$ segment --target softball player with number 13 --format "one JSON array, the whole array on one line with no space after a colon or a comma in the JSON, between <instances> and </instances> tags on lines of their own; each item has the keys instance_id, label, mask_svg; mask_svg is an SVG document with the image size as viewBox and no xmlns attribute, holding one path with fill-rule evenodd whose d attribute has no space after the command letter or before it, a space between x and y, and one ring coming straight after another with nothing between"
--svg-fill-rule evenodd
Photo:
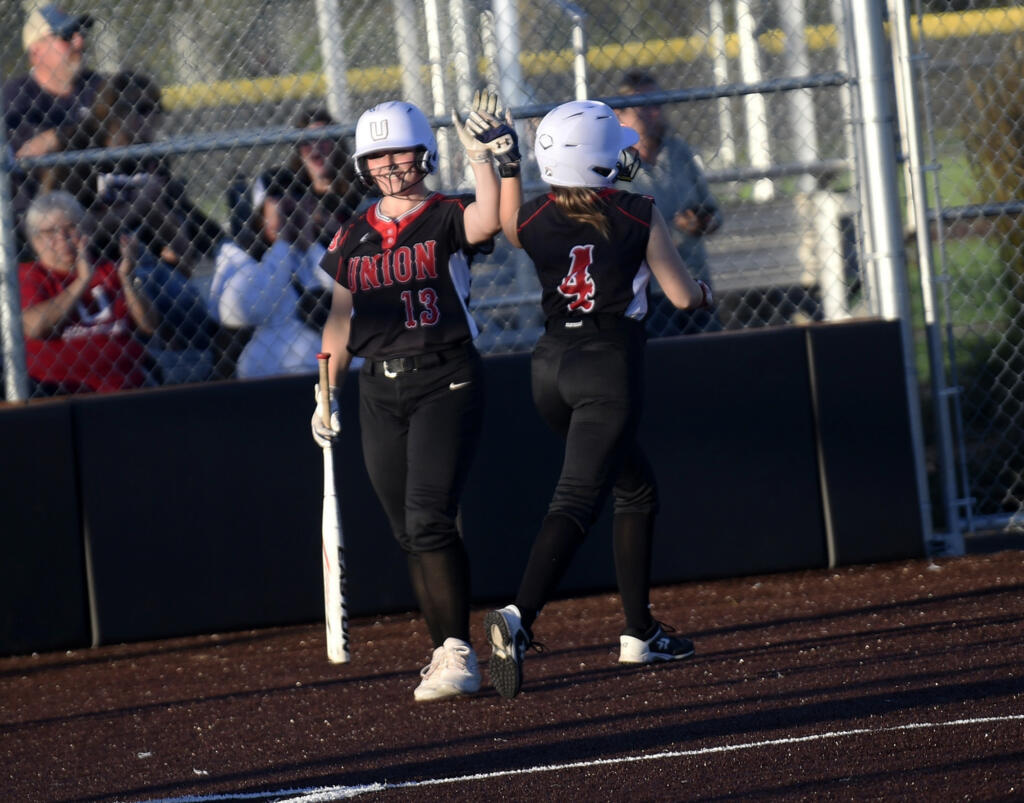
<instances>
[{"instance_id":1,"label":"softball player with number 13","mask_svg":"<svg viewBox=\"0 0 1024 803\"><path fill-rule=\"evenodd\" d=\"M496 117L501 106L491 93L478 93L464 126L453 113L453 122L474 173L476 196L447 196L427 190L423 181L437 168L437 141L423 112L412 104L396 101L379 104L362 114L356 126L356 171L361 180L380 191L381 199L339 231L320 265L335 280L331 310L323 332L321 349L334 357L330 365L330 428L323 423L320 396L312 421L314 438L321 446L341 432L337 395L353 354L366 358L359 374L359 418L367 472L405 556L411 584L435 647L413 696L420 702L477 692L481 679L469 632L470 578L467 554L456 524L458 504L480 433L483 398L481 361L472 341L478 331L468 311L470 264L475 253L489 251L500 228L498 212L501 184L512 184L518 196L519 155L514 130ZM491 155L497 159L501 180L495 175Z\"/></svg>"}]
</instances>

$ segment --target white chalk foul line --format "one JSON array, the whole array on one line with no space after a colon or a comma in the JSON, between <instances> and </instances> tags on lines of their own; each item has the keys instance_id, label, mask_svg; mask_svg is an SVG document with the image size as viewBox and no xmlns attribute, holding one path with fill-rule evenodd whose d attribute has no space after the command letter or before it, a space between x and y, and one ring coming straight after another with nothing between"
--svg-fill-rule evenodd
<instances>
[{"instance_id":1,"label":"white chalk foul line","mask_svg":"<svg viewBox=\"0 0 1024 803\"><path fill-rule=\"evenodd\" d=\"M831 740L855 736L938 728L985 724L1024 720L1024 714L960 719L945 722L923 722L876 728L862 728L695 749L672 751L605 759L599 759L441 778L392 783L385 782L363 785L280 790L273 792L238 793L204 796L190 796L161 799L152 803L212 803L225 800L244 800L273 799L278 803L327 803L334 800L354 798L363 794L394 789L413 788L487 780L504 777L676 758L693 757L825 740Z\"/></svg>"}]
</instances>

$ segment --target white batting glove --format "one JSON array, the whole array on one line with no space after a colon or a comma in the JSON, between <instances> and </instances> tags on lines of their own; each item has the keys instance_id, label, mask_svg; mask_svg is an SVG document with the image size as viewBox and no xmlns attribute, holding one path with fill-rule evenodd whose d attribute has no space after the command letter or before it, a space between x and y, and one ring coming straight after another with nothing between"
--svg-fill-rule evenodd
<instances>
[{"instance_id":1,"label":"white batting glove","mask_svg":"<svg viewBox=\"0 0 1024 803\"><path fill-rule=\"evenodd\" d=\"M697 283L701 290L702 294L702 301L696 308L698 309L711 308L713 301L713 299L711 287L705 282L703 280L697 279Z\"/></svg>"},{"instance_id":2,"label":"white batting glove","mask_svg":"<svg viewBox=\"0 0 1024 803\"><path fill-rule=\"evenodd\" d=\"M467 159L472 163L485 163L490 161L490 151L487 145L478 140L459 120L455 110L452 113L452 122L461 143L467 155Z\"/></svg>"},{"instance_id":3,"label":"white batting glove","mask_svg":"<svg viewBox=\"0 0 1024 803\"><path fill-rule=\"evenodd\" d=\"M479 135L488 129L502 124L502 107L500 99L496 93L485 90L475 90L472 103L467 118L467 128L475 135Z\"/></svg>"},{"instance_id":4,"label":"white batting glove","mask_svg":"<svg viewBox=\"0 0 1024 803\"><path fill-rule=\"evenodd\" d=\"M337 397L337 388L332 386L328 390L330 415L330 427L325 426L323 419L323 406L318 382L314 387L316 406L311 422L313 438L318 445L323 448L331 445L341 432L341 426L339 405Z\"/></svg>"}]
</instances>

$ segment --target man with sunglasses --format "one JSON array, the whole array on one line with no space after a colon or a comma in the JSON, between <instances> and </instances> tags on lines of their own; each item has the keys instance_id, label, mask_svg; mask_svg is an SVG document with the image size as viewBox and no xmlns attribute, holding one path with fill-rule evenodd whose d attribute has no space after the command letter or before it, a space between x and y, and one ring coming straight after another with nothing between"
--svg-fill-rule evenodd
<instances>
[{"instance_id":1,"label":"man with sunglasses","mask_svg":"<svg viewBox=\"0 0 1024 803\"><path fill-rule=\"evenodd\" d=\"M85 34L94 22L88 15L67 13L55 5L46 5L31 11L25 22L22 38L29 66L29 72L9 79L3 86L3 106L9 146L17 158L31 158L63 150L69 138L86 115L103 80L104 76L84 66ZM17 168L12 175L15 213L19 221L37 190L35 176Z\"/></svg>"},{"instance_id":2,"label":"man with sunglasses","mask_svg":"<svg viewBox=\"0 0 1024 803\"><path fill-rule=\"evenodd\" d=\"M3 96L9 143L18 158L38 156L60 150L68 132L82 119L93 101L102 76L84 67L85 33L94 22L88 15L69 15L53 4L36 9L28 16L23 31L23 42L30 68L28 73L10 79L4 86Z\"/></svg>"}]
</instances>

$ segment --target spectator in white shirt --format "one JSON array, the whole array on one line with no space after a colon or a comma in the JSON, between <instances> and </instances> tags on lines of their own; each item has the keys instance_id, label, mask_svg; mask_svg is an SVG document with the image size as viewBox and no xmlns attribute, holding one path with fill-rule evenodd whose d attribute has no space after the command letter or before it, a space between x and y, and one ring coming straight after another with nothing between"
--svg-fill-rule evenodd
<instances>
[{"instance_id":1,"label":"spectator in white shirt","mask_svg":"<svg viewBox=\"0 0 1024 803\"><path fill-rule=\"evenodd\" d=\"M317 369L316 355L320 349L322 325L329 305L331 280L318 266L326 249L317 240L311 200L291 193L279 182L271 181L247 230L235 240L225 240L217 254L209 301L211 313L226 327L249 335L238 357L236 374L240 379L300 373L315 373Z\"/></svg>"}]
</instances>

